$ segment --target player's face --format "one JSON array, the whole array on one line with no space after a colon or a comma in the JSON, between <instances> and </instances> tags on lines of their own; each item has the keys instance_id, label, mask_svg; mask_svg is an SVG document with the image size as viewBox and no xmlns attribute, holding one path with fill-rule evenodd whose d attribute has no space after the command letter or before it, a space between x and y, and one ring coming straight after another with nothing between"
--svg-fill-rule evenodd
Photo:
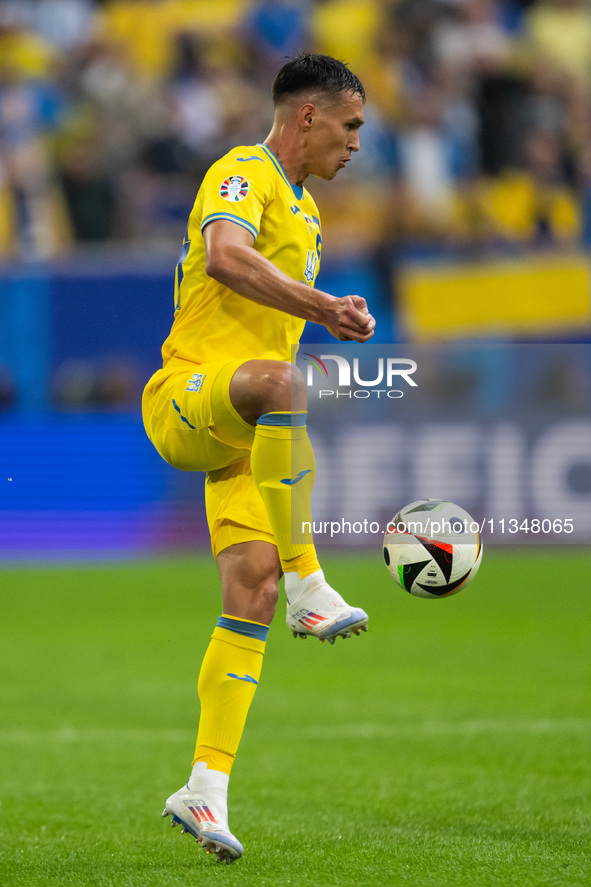
<instances>
[{"instance_id":1,"label":"player's face","mask_svg":"<svg viewBox=\"0 0 591 887\"><path fill-rule=\"evenodd\" d=\"M314 125L309 132L308 145L308 173L327 180L333 179L339 170L344 168L346 164L351 158L351 153L359 150L359 130L364 121L363 110L363 102L361 96L355 93L345 92L325 103L321 102L317 104Z\"/></svg>"}]
</instances>

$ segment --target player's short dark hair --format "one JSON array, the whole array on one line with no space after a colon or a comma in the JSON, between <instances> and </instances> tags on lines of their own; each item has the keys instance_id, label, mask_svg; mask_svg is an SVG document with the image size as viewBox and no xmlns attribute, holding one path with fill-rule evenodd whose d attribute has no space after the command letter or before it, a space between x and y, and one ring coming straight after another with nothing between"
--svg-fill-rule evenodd
<instances>
[{"instance_id":1,"label":"player's short dark hair","mask_svg":"<svg viewBox=\"0 0 591 887\"><path fill-rule=\"evenodd\" d=\"M365 90L360 80L348 67L345 63L329 56L310 53L302 53L285 64L277 74L273 83L272 94L274 105L279 104L285 97L303 92L321 91L328 93L338 93L350 91L360 95L365 102Z\"/></svg>"}]
</instances>

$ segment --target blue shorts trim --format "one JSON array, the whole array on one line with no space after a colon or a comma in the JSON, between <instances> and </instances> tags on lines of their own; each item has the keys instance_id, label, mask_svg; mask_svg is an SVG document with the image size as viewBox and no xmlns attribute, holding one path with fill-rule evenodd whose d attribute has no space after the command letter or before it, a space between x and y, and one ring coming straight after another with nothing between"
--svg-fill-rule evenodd
<instances>
[{"instance_id":1,"label":"blue shorts trim","mask_svg":"<svg viewBox=\"0 0 591 887\"><path fill-rule=\"evenodd\" d=\"M298 427L306 426L307 412L302 412L290 413L272 412L261 415L257 420L257 424L271 426Z\"/></svg>"}]
</instances>

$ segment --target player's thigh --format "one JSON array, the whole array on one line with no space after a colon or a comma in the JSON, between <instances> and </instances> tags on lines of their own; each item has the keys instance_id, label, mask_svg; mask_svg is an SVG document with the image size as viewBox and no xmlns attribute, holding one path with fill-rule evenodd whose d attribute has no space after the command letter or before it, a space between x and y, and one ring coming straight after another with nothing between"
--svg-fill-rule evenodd
<instances>
[{"instance_id":1,"label":"player's thigh","mask_svg":"<svg viewBox=\"0 0 591 887\"><path fill-rule=\"evenodd\" d=\"M183 470L214 470L241 460L249 453L255 430L241 419L233 408L229 398L229 381L241 361L228 361L198 365L184 364L159 370L150 380L145 388L142 403L144 423L148 436L162 457L172 465Z\"/></svg>"}]
</instances>

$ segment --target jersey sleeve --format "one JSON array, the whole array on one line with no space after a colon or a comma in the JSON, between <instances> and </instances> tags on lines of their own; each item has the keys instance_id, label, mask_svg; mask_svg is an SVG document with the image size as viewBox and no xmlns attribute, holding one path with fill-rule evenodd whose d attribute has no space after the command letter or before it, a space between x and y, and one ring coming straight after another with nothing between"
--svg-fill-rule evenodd
<instances>
[{"instance_id":1,"label":"jersey sleeve","mask_svg":"<svg viewBox=\"0 0 591 887\"><path fill-rule=\"evenodd\" d=\"M265 206L269 200L269 180L265 161L255 155L247 157L226 156L212 166L208 172L202 184L203 200L201 223L201 230L213 220L224 219L232 221L248 230L256 240L259 233L261 217Z\"/></svg>"}]
</instances>

